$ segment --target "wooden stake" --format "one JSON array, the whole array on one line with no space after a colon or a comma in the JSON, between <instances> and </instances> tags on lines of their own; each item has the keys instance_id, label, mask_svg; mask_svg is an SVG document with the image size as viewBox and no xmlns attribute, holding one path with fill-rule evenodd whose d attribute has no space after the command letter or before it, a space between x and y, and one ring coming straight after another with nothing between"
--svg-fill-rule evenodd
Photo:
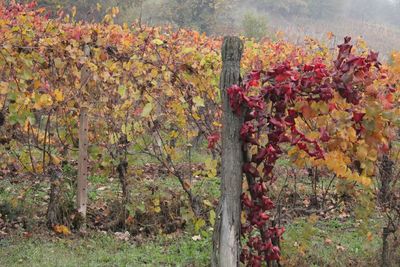
<instances>
[{"instance_id":1,"label":"wooden stake","mask_svg":"<svg viewBox=\"0 0 400 267\"><path fill-rule=\"evenodd\" d=\"M240 63L243 51L243 42L237 37L225 37L222 49L222 55L223 65L221 74L220 85L221 92L223 113L222 120L222 145L221 194L220 203L217 212L217 218L214 231L213 242L213 255L211 265L221 267L232 267L239 266L240 248L240 231L241 205L242 181L243 177L242 170L243 162L242 143L240 139L240 132L244 119L234 114L231 109L229 103L229 97L226 90L234 84L241 84L240 69Z\"/></svg>"},{"instance_id":2,"label":"wooden stake","mask_svg":"<svg viewBox=\"0 0 400 267\"><path fill-rule=\"evenodd\" d=\"M80 111L79 124L79 150L78 169L77 192L77 208L78 212L82 217L81 230L85 230L86 224L87 199L87 189L88 167L88 117L87 113L88 109L86 107L82 107Z\"/></svg>"}]
</instances>

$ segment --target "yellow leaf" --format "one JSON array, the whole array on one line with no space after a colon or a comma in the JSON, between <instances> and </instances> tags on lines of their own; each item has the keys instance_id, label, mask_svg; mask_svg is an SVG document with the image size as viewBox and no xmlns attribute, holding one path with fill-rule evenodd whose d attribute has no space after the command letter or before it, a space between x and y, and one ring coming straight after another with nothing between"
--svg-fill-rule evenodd
<instances>
[{"instance_id":1,"label":"yellow leaf","mask_svg":"<svg viewBox=\"0 0 400 267\"><path fill-rule=\"evenodd\" d=\"M66 63L65 61L64 61L60 58L55 58L54 60L54 64L57 69L63 69L65 67Z\"/></svg>"},{"instance_id":2,"label":"yellow leaf","mask_svg":"<svg viewBox=\"0 0 400 267\"><path fill-rule=\"evenodd\" d=\"M313 131L314 132L310 132L306 134L306 137L312 140L315 140L319 138L320 134L321 133L317 132Z\"/></svg>"},{"instance_id":3,"label":"yellow leaf","mask_svg":"<svg viewBox=\"0 0 400 267\"><path fill-rule=\"evenodd\" d=\"M161 212L160 204L160 200L161 199L157 198L153 200L154 208L154 212L159 213Z\"/></svg>"},{"instance_id":4,"label":"yellow leaf","mask_svg":"<svg viewBox=\"0 0 400 267\"><path fill-rule=\"evenodd\" d=\"M35 90L38 90L36 89L40 88L41 84L41 81L39 80L35 80L33 84Z\"/></svg>"},{"instance_id":5,"label":"yellow leaf","mask_svg":"<svg viewBox=\"0 0 400 267\"><path fill-rule=\"evenodd\" d=\"M18 199L16 198L12 198L10 202L11 202L11 206L14 208L16 208L18 205Z\"/></svg>"},{"instance_id":6,"label":"yellow leaf","mask_svg":"<svg viewBox=\"0 0 400 267\"><path fill-rule=\"evenodd\" d=\"M293 148L292 146L288 152L288 156L290 157L296 154L297 154L298 150L298 147L297 146L293 146Z\"/></svg>"},{"instance_id":7,"label":"yellow leaf","mask_svg":"<svg viewBox=\"0 0 400 267\"><path fill-rule=\"evenodd\" d=\"M361 176L359 180L359 183L363 185L364 186L368 187L372 184L372 180L370 178L363 176Z\"/></svg>"},{"instance_id":8,"label":"yellow leaf","mask_svg":"<svg viewBox=\"0 0 400 267\"><path fill-rule=\"evenodd\" d=\"M154 79L158 76L158 70L155 68L151 70L150 72L150 76L153 80Z\"/></svg>"},{"instance_id":9,"label":"yellow leaf","mask_svg":"<svg viewBox=\"0 0 400 267\"><path fill-rule=\"evenodd\" d=\"M378 151L376 149L372 149L368 151L368 155L367 158L372 161L376 161L378 157Z\"/></svg>"},{"instance_id":10,"label":"yellow leaf","mask_svg":"<svg viewBox=\"0 0 400 267\"><path fill-rule=\"evenodd\" d=\"M206 199L207 200L203 200L203 202L206 206L213 207L212 203L208 200Z\"/></svg>"},{"instance_id":11,"label":"yellow leaf","mask_svg":"<svg viewBox=\"0 0 400 267\"><path fill-rule=\"evenodd\" d=\"M4 82L0 82L0 95L4 95L8 93L9 92L8 83Z\"/></svg>"},{"instance_id":12,"label":"yellow leaf","mask_svg":"<svg viewBox=\"0 0 400 267\"><path fill-rule=\"evenodd\" d=\"M344 159L344 155L341 152L337 151L332 151L327 154L325 159L326 165L330 170L334 171L337 175L342 177L346 177L347 171L347 167L346 163Z\"/></svg>"},{"instance_id":13,"label":"yellow leaf","mask_svg":"<svg viewBox=\"0 0 400 267\"><path fill-rule=\"evenodd\" d=\"M61 90L57 89L54 91L54 96L56 101L58 102L62 102L64 99L63 92L62 94Z\"/></svg>"},{"instance_id":14,"label":"yellow leaf","mask_svg":"<svg viewBox=\"0 0 400 267\"><path fill-rule=\"evenodd\" d=\"M115 16L118 15L120 11L119 12L119 7L113 7L112 9L112 13L113 17L117 17Z\"/></svg>"},{"instance_id":15,"label":"yellow leaf","mask_svg":"<svg viewBox=\"0 0 400 267\"><path fill-rule=\"evenodd\" d=\"M309 223L313 225L317 222L318 222L319 218L319 216L315 214L313 214L309 216L308 221Z\"/></svg>"},{"instance_id":16,"label":"yellow leaf","mask_svg":"<svg viewBox=\"0 0 400 267\"><path fill-rule=\"evenodd\" d=\"M47 94L44 94L40 96L39 100L35 103L34 108L36 109L40 109L44 107L51 106L53 103L51 96Z\"/></svg>"},{"instance_id":17,"label":"yellow leaf","mask_svg":"<svg viewBox=\"0 0 400 267\"><path fill-rule=\"evenodd\" d=\"M160 200L161 199L157 198L153 200L153 203L155 206L159 206L160 204Z\"/></svg>"},{"instance_id":18,"label":"yellow leaf","mask_svg":"<svg viewBox=\"0 0 400 267\"><path fill-rule=\"evenodd\" d=\"M116 144L118 141L120 137L120 135L116 133L111 133L109 136L109 142L112 144Z\"/></svg>"},{"instance_id":19,"label":"yellow leaf","mask_svg":"<svg viewBox=\"0 0 400 267\"><path fill-rule=\"evenodd\" d=\"M222 124L216 121L214 123L213 121L213 126L218 127L222 127Z\"/></svg>"},{"instance_id":20,"label":"yellow leaf","mask_svg":"<svg viewBox=\"0 0 400 267\"><path fill-rule=\"evenodd\" d=\"M246 218L246 214L243 210L241 213L241 223L244 224L245 224L247 220Z\"/></svg>"},{"instance_id":21,"label":"yellow leaf","mask_svg":"<svg viewBox=\"0 0 400 267\"><path fill-rule=\"evenodd\" d=\"M73 6L72 9L72 17L75 17L77 10L76 6Z\"/></svg>"},{"instance_id":22,"label":"yellow leaf","mask_svg":"<svg viewBox=\"0 0 400 267\"><path fill-rule=\"evenodd\" d=\"M53 229L56 233L66 235L64 236L71 234L71 233L68 227L63 225L55 225L53 228Z\"/></svg>"},{"instance_id":23,"label":"yellow leaf","mask_svg":"<svg viewBox=\"0 0 400 267\"><path fill-rule=\"evenodd\" d=\"M347 142L340 142L340 146L343 151L346 151L347 149Z\"/></svg>"},{"instance_id":24,"label":"yellow leaf","mask_svg":"<svg viewBox=\"0 0 400 267\"><path fill-rule=\"evenodd\" d=\"M215 177L217 174L217 169L218 161L211 158L207 158L205 161L205 171L207 172L207 176L210 177Z\"/></svg>"},{"instance_id":25,"label":"yellow leaf","mask_svg":"<svg viewBox=\"0 0 400 267\"><path fill-rule=\"evenodd\" d=\"M357 137L355 129L353 127L349 127L347 131L348 139L351 142L355 142L357 141Z\"/></svg>"},{"instance_id":26,"label":"yellow leaf","mask_svg":"<svg viewBox=\"0 0 400 267\"><path fill-rule=\"evenodd\" d=\"M61 161L61 158L60 158L56 156L52 155L52 163L56 165L60 165Z\"/></svg>"},{"instance_id":27,"label":"yellow leaf","mask_svg":"<svg viewBox=\"0 0 400 267\"><path fill-rule=\"evenodd\" d=\"M177 138L179 135L179 133L178 132L173 130L174 131L171 131L169 135L171 139Z\"/></svg>"},{"instance_id":28,"label":"yellow leaf","mask_svg":"<svg viewBox=\"0 0 400 267\"><path fill-rule=\"evenodd\" d=\"M156 213L160 213L161 212L161 208L158 206L154 208L154 210Z\"/></svg>"},{"instance_id":29,"label":"yellow leaf","mask_svg":"<svg viewBox=\"0 0 400 267\"><path fill-rule=\"evenodd\" d=\"M368 155L368 150L366 146L367 145L359 145L357 148L357 154L356 154L358 159L361 160L361 161L366 159Z\"/></svg>"}]
</instances>

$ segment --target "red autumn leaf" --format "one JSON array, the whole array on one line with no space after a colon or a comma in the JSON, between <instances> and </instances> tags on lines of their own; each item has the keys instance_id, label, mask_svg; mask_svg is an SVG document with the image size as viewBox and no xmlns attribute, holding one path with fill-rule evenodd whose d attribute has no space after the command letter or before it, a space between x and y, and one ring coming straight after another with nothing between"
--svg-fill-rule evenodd
<instances>
[{"instance_id":1,"label":"red autumn leaf","mask_svg":"<svg viewBox=\"0 0 400 267\"><path fill-rule=\"evenodd\" d=\"M323 142L328 142L330 139L329 133L327 132L326 128L321 128L320 131L320 140Z\"/></svg>"},{"instance_id":2,"label":"red autumn leaf","mask_svg":"<svg viewBox=\"0 0 400 267\"><path fill-rule=\"evenodd\" d=\"M355 121L357 123L361 122L363 118L365 115L365 113L355 112L353 112L353 121Z\"/></svg>"},{"instance_id":3,"label":"red autumn leaf","mask_svg":"<svg viewBox=\"0 0 400 267\"><path fill-rule=\"evenodd\" d=\"M271 124L280 128L283 128L284 126L284 125L279 119L275 118L271 118L269 121Z\"/></svg>"},{"instance_id":4,"label":"red autumn leaf","mask_svg":"<svg viewBox=\"0 0 400 267\"><path fill-rule=\"evenodd\" d=\"M278 246L273 246L271 250L271 253L267 256L268 260L280 260L280 250Z\"/></svg>"},{"instance_id":5,"label":"red autumn leaf","mask_svg":"<svg viewBox=\"0 0 400 267\"><path fill-rule=\"evenodd\" d=\"M263 148L256 154L258 155L253 156L253 157L252 161L258 164L260 164L265 158L268 152L268 148Z\"/></svg>"},{"instance_id":6,"label":"red autumn leaf","mask_svg":"<svg viewBox=\"0 0 400 267\"><path fill-rule=\"evenodd\" d=\"M265 221L269 220L270 217L266 214L262 212L260 212L259 215L260 219Z\"/></svg>"},{"instance_id":7,"label":"red autumn leaf","mask_svg":"<svg viewBox=\"0 0 400 267\"><path fill-rule=\"evenodd\" d=\"M208 143L208 149L214 149L216 145L220 139L220 135L219 133L215 133L207 137Z\"/></svg>"},{"instance_id":8,"label":"red autumn leaf","mask_svg":"<svg viewBox=\"0 0 400 267\"><path fill-rule=\"evenodd\" d=\"M270 210L274 208L275 207L274 204L271 199L265 196L262 196L262 201L263 205L266 210Z\"/></svg>"},{"instance_id":9,"label":"red autumn leaf","mask_svg":"<svg viewBox=\"0 0 400 267\"><path fill-rule=\"evenodd\" d=\"M259 81L255 80L251 80L248 84L248 86L252 87L256 87L259 86Z\"/></svg>"},{"instance_id":10,"label":"red autumn leaf","mask_svg":"<svg viewBox=\"0 0 400 267\"><path fill-rule=\"evenodd\" d=\"M251 80L260 80L261 74L261 72L259 71L253 70L253 72L252 70L250 74L249 77L250 75Z\"/></svg>"},{"instance_id":11,"label":"red autumn leaf","mask_svg":"<svg viewBox=\"0 0 400 267\"><path fill-rule=\"evenodd\" d=\"M258 177L260 176L258 171L256 167L255 167L250 163L245 163L243 167L243 171L247 174L251 175L253 177Z\"/></svg>"},{"instance_id":12,"label":"red autumn leaf","mask_svg":"<svg viewBox=\"0 0 400 267\"><path fill-rule=\"evenodd\" d=\"M277 75L275 79L276 81L276 82L280 83L285 81L291 76L290 73L286 73L288 72Z\"/></svg>"},{"instance_id":13,"label":"red autumn leaf","mask_svg":"<svg viewBox=\"0 0 400 267\"><path fill-rule=\"evenodd\" d=\"M332 113L332 111L337 109L337 107L336 103L329 103L328 105L330 113L331 111Z\"/></svg>"}]
</instances>

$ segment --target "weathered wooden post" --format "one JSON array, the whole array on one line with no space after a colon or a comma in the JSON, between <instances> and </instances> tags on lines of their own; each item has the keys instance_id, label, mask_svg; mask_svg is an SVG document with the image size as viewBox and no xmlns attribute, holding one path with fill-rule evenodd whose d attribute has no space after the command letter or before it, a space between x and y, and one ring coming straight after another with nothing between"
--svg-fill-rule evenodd
<instances>
[{"instance_id":1,"label":"weathered wooden post","mask_svg":"<svg viewBox=\"0 0 400 267\"><path fill-rule=\"evenodd\" d=\"M77 191L77 210L81 217L80 226L81 230L85 230L86 224L87 199L87 188L88 166L88 121L87 108L83 107L80 109L79 126L79 151L78 168Z\"/></svg>"},{"instance_id":2,"label":"weathered wooden post","mask_svg":"<svg viewBox=\"0 0 400 267\"><path fill-rule=\"evenodd\" d=\"M88 109L84 103L85 101L83 96L81 99L83 105L82 105L80 109L79 120L79 151L78 166L77 189L77 210L80 216L80 226L79 224L80 230L85 231L86 229L86 217L87 205L88 167L88 113ZM84 65L81 70L81 84L82 90L87 89L89 80L90 80L91 76L90 70ZM89 46L85 44L84 51L84 55L89 58L91 53Z\"/></svg>"},{"instance_id":3,"label":"weathered wooden post","mask_svg":"<svg viewBox=\"0 0 400 267\"><path fill-rule=\"evenodd\" d=\"M394 161L389 157L391 156L386 154L381 156L379 168L381 186L378 195L378 199L380 203L383 207L390 207L391 202L390 197L392 192L391 187L393 179L393 173ZM381 264L382 267L387 267L391 266L390 251L390 244L389 239L390 235L396 232L395 226L394 228L390 221L384 225L382 233L382 241Z\"/></svg>"},{"instance_id":4,"label":"weathered wooden post","mask_svg":"<svg viewBox=\"0 0 400 267\"><path fill-rule=\"evenodd\" d=\"M233 267L239 265L240 251L240 231L241 203L240 199L242 191L242 172L243 160L242 147L239 133L243 123L243 119L233 113L230 107L227 89L233 85L241 83L240 68L240 63L242 56L244 44L238 37L229 36L224 38L222 49L222 56L223 64L220 81L223 114L222 119L222 149L221 196L218 211L218 216L214 232L212 266Z\"/></svg>"}]
</instances>

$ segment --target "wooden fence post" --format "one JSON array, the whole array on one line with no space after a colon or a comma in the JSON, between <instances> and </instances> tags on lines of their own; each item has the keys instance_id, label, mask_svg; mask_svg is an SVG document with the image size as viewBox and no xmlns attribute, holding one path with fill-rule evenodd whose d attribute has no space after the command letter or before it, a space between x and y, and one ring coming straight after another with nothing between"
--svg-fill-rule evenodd
<instances>
[{"instance_id":1,"label":"wooden fence post","mask_svg":"<svg viewBox=\"0 0 400 267\"><path fill-rule=\"evenodd\" d=\"M223 65L221 74L220 85L223 112L222 121L222 148L221 197L217 213L218 217L215 226L213 241L213 249L212 266L231 267L239 266L240 250L240 233L241 205L242 181L243 177L242 170L243 163L242 144L239 133L243 123L244 119L234 114L230 107L227 89L233 85L241 83L240 70L240 63L242 56L244 44L238 37L231 37L229 36L224 38L222 49L222 55Z\"/></svg>"},{"instance_id":2,"label":"wooden fence post","mask_svg":"<svg viewBox=\"0 0 400 267\"><path fill-rule=\"evenodd\" d=\"M83 103L87 102L86 101L81 93L81 104L83 104L80 109L79 120L79 151L78 166L77 189L77 210L80 216L79 221L79 227L82 232L86 230L87 195L88 177L88 113L88 109ZM82 90L88 89L88 84L91 77L91 73L89 69L84 65L81 70L81 84ZM90 46L86 44L83 49L84 55L86 57L91 57L91 51Z\"/></svg>"},{"instance_id":3,"label":"wooden fence post","mask_svg":"<svg viewBox=\"0 0 400 267\"><path fill-rule=\"evenodd\" d=\"M81 217L80 226L80 230L85 230L86 226L87 197L87 188L88 166L88 116L87 111L89 110L85 107L80 108L79 125L79 150L78 169L77 192L77 210Z\"/></svg>"}]
</instances>

